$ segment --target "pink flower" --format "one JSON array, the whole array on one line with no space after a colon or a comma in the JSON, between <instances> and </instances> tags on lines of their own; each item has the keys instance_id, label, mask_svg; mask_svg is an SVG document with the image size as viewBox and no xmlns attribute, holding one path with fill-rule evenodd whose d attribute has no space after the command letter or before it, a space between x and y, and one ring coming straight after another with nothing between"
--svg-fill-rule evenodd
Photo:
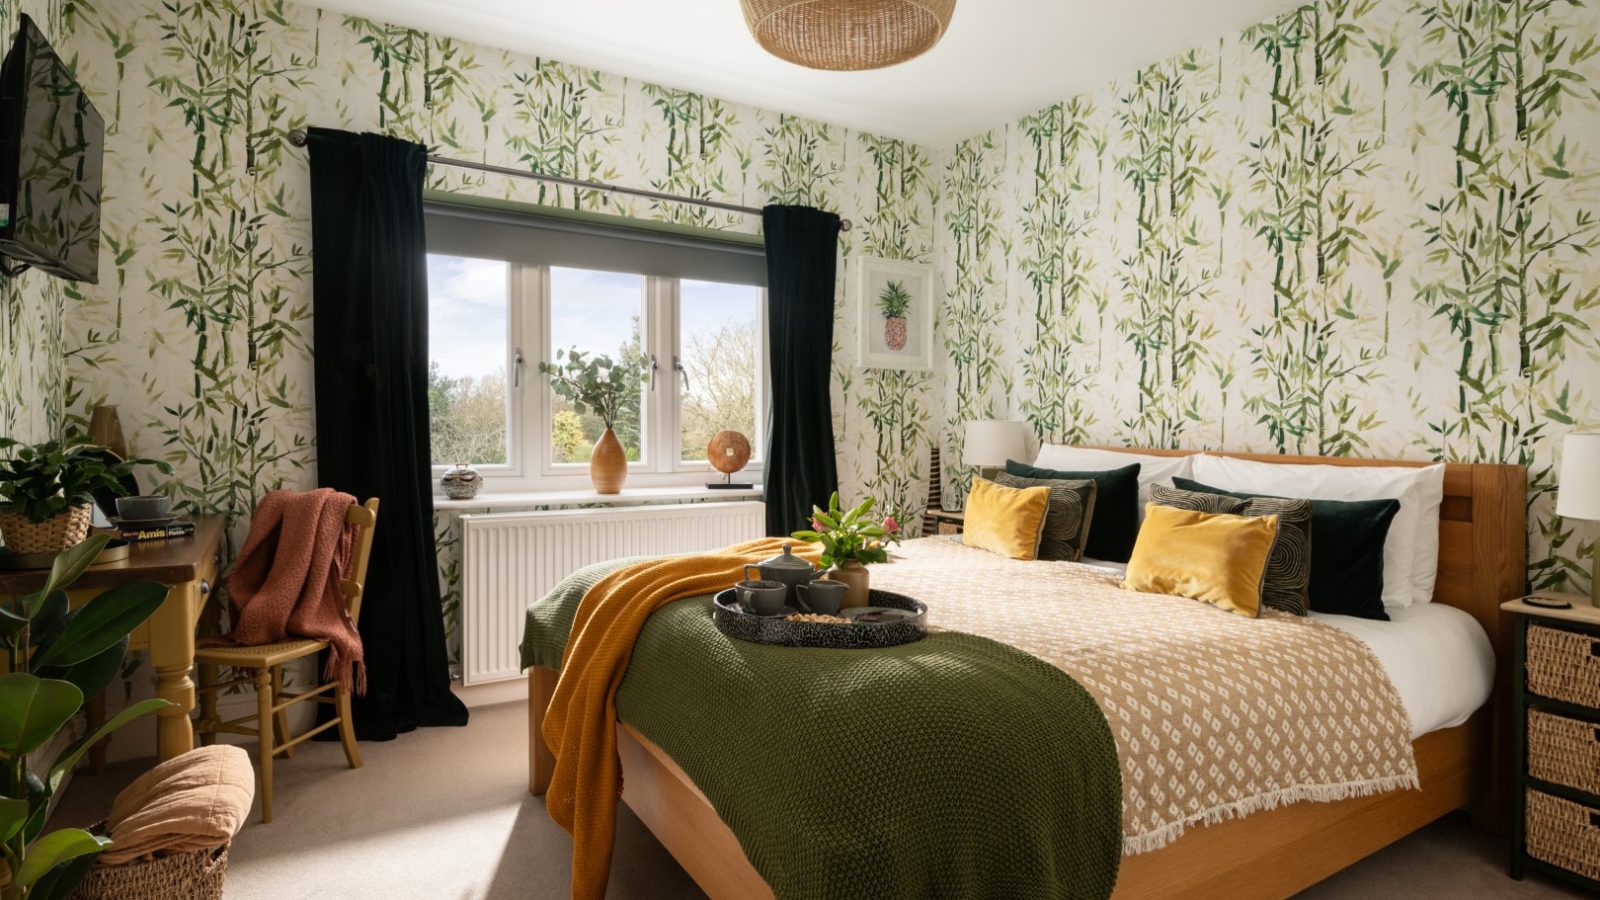
<instances>
[{"instance_id":1,"label":"pink flower","mask_svg":"<svg viewBox=\"0 0 1600 900\"><path fill-rule=\"evenodd\" d=\"M818 519L813 518L811 521L812 530L819 532L825 531L824 527Z\"/></svg>"},{"instance_id":2,"label":"pink flower","mask_svg":"<svg viewBox=\"0 0 1600 900\"><path fill-rule=\"evenodd\" d=\"M895 533L899 531L900 527L897 521L891 516L889 516L884 519L883 526L889 533Z\"/></svg>"}]
</instances>

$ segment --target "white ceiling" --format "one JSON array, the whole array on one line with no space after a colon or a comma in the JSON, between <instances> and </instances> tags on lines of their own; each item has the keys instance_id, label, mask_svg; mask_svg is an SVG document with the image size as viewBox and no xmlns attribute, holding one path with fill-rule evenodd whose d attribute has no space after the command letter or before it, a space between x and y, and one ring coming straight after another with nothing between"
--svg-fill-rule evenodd
<instances>
[{"instance_id":1,"label":"white ceiling","mask_svg":"<svg viewBox=\"0 0 1600 900\"><path fill-rule=\"evenodd\" d=\"M314 5L488 45L547 57L769 109L930 144L943 144L974 135L1187 49L1203 45L1301 4L1304 0L959 0L951 27L939 46L916 60L884 70L850 73L816 72L781 61L761 50L746 30L737 0L310 0Z\"/></svg>"}]
</instances>

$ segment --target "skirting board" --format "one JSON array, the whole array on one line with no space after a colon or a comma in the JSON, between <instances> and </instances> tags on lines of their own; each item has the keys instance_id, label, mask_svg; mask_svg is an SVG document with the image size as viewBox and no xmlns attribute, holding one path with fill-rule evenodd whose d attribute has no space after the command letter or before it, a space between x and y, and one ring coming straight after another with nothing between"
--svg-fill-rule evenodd
<instances>
[{"instance_id":1,"label":"skirting board","mask_svg":"<svg viewBox=\"0 0 1600 900\"><path fill-rule=\"evenodd\" d=\"M528 696L528 681L526 677L474 685L465 685L458 679L452 681L452 690L468 708L474 708L509 703L525 703Z\"/></svg>"}]
</instances>

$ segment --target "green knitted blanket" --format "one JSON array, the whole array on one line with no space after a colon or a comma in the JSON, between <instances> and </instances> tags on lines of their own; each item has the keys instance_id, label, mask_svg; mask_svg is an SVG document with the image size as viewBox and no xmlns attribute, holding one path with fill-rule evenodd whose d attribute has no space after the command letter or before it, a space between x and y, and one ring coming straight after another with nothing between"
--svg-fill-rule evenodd
<instances>
[{"instance_id":1,"label":"green knitted blanket","mask_svg":"<svg viewBox=\"0 0 1600 900\"><path fill-rule=\"evenodd\" d=\"M1105 898L1114 888L1121 854L1121 777L1112 734L1092 697L1066 673L1024 652L978 636L941 631L912 644L881 650L792 649L742 642L722 635L712 623L708 596L671 603L655 613L644 628L617 697L618 716L667 752L702 790L778 898ZM577 605L589 586L630 559L582 569L529 609L521 663L558 668Z\"/></svg>"}]
</instances>

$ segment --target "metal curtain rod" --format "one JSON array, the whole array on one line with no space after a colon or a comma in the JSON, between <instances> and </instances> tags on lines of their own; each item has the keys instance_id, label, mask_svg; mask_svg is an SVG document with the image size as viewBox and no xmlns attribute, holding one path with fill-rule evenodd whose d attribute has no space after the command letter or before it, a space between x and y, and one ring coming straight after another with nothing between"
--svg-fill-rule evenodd
<instances>
[{"instance_id":1,"label":"metal curtain rod","mask_svg":"<svg viewBox=\"0 0 1600 900\"><path fill-rule=\"evenodd\" d=\"M749 215L762 215L763 209L733 204L715 200L689 197L624 186L581 180L562 176L543 174L472 161L429 155L426 160L432 164L469 169L511 177L522 178L568 186L573 188L623 194L660 201L695 205ZM288 132L289 142L296 147L304 147L307 142L307 130L296 128ZM841 217L841 231L848 232L852 230L852 221Z\"/></svg>"}]
</instances>

